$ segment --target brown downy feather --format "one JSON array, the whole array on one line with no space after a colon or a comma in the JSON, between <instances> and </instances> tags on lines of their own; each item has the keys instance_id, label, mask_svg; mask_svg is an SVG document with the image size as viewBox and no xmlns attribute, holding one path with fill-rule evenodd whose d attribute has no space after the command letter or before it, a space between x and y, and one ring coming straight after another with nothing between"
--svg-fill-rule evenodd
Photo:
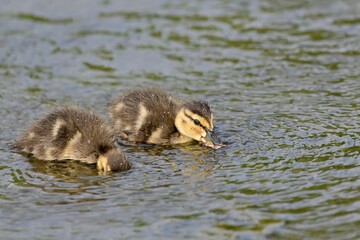
<instances>
[{"instance_id":1,"label":"brown downy feather","mask_svg":"<svg viewBox=\"0 0 360 240\"><path fill-rule=\"evenodd\" d=\"M116 144L114 134L101 118L94 114L86 110L73 106L64 106L50 113L40 120L31 125L13 145L17 149L38 159L45 160L61 160L70 159L77 160L88 163L96 163L101 155L110 158L109 152L116 153L119 162L123 162L124 169L110 169L113 170L126 170L130 168L128 161Z\"/></svg>"},{"instance_id":2,"label":"brown downy feather","mask_svg":"<svg viewBox=\"0 0 360 240\"><path fill-rule=\"evenodd\" d=\"M160 90L154 89L142 89L132 91L118 97L110 103L108 108L111 120L117 135L123 139L132 142L138 142L156 144L161 144L165 145L190 142L198 138L186 136L180 133L175 124L175 120L182 109L190 110L191 114L198 114L203 120L203 122L207 122L207 126L212 126L212 114L209 105L203 101L182 101L171 96ZM191 126L193 119L188 127L192 129L198 126Z\"/></svg>"}]
</instances>

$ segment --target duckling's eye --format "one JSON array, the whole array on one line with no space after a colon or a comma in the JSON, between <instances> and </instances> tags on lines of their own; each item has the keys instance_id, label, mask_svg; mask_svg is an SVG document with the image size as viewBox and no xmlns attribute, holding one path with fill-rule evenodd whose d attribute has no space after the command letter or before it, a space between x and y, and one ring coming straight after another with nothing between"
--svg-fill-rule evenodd
<instances>
[{"instance_id":1,"label":"duckling's eye","mask_svg":"<svg viewBox=\"0 0 360 240\"><path fill-rule=\"evenodd\" d=\"M194 119L193 121L195 125L200 125L200 121L198 119Z\"/></svg>"}]
</instances>

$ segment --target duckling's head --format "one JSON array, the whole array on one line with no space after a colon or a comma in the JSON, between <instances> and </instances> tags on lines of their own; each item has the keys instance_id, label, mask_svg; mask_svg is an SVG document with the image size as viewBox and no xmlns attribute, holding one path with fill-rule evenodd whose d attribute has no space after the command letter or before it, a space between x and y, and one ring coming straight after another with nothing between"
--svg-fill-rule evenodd
<instances>
[{"instance_id":1,"label":"duckling's head","mask_svg":"<svg viewBox=\"0 0 360 240\"><path fill-rule=\"evenodd\" d=\"M97 162L97 168L100 170L105 172L110 171L123 171L127 170L131 168L131 164L130 163L127 159L125 155L120 149L116 148L112 149L107 152L100 155Z\"/></svg>"},{"instance_id":2,"label":"duckling's head","mask_svg":"<svg viewBox=\"0 0 360 240\"><path fill-rule=\"evenodd\" d=\"M199 101L195 100L186 102L181 108L177 114L175 120L175 125L178 130L181 134L200 142L206 146L216 149L220 147L215 141L219 141L216 137L213 132L213 114L210 109L209 105L203 101Z\"/></svg>"}]
</instances>

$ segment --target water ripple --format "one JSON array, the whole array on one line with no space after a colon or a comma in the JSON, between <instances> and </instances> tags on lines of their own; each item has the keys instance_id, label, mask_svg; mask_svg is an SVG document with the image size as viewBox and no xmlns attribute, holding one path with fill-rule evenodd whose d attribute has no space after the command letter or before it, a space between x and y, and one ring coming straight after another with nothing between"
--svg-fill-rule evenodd
<instances>
[{"instance_id":1,"label":"water ripple","mask_svg":"<svg viewBox=\"0 0 360 240\"><path fill-rule=\"evenodd\" d=\"M359 35L359 4L356 0L336 1L289 1L281 0L251 1L190 1L186 2L152 1L42 1L8 2L0 9L0 77L0 154L1 158L0 169L0 230L4 238L47 238L76 239L93 238L160 239L359 239L359 172L360 98ZM121 146L133 163L133 169L125 173L99 174L95 168L74 162L49 163L26 158L10 150L9 145L24 127L56 105L72 102L90 107L107 119L106 105L115 95L138 86L160 87L183 98L205 98L214 109L216 130L227 145L216 152L196 145L175 147L149 146Z\"/></svg>"}]
</instances>

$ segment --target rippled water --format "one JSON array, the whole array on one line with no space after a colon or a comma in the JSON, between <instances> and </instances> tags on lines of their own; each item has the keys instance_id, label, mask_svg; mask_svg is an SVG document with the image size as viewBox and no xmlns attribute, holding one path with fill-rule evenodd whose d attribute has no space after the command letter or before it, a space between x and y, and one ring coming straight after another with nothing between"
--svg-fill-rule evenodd
<instances>
[{"instance_id":1,"label":"rippled water","mask_svg":"<svg viewBox=\"0 0 360 240\"><path fill-rule=\"evenodd\" d=\"M358 0L328 1L245 0L149 1L89 1L1 0L0 16L0 235L2 239L170 239L360 239L360 166L359 162L360 108L360 4ZM46 163L26 158L10 151L8 146L24 127L55 105L72 102L92 108L107 118L105 104L119 93L137 86L161 87L177 96L203 98L210 102L215 113L215 126L228 147L213 151L196 146L170 147L122 147L134 164L130 172L99 175L95 168L77 163Z\"/></svg>"}]
</instances>

